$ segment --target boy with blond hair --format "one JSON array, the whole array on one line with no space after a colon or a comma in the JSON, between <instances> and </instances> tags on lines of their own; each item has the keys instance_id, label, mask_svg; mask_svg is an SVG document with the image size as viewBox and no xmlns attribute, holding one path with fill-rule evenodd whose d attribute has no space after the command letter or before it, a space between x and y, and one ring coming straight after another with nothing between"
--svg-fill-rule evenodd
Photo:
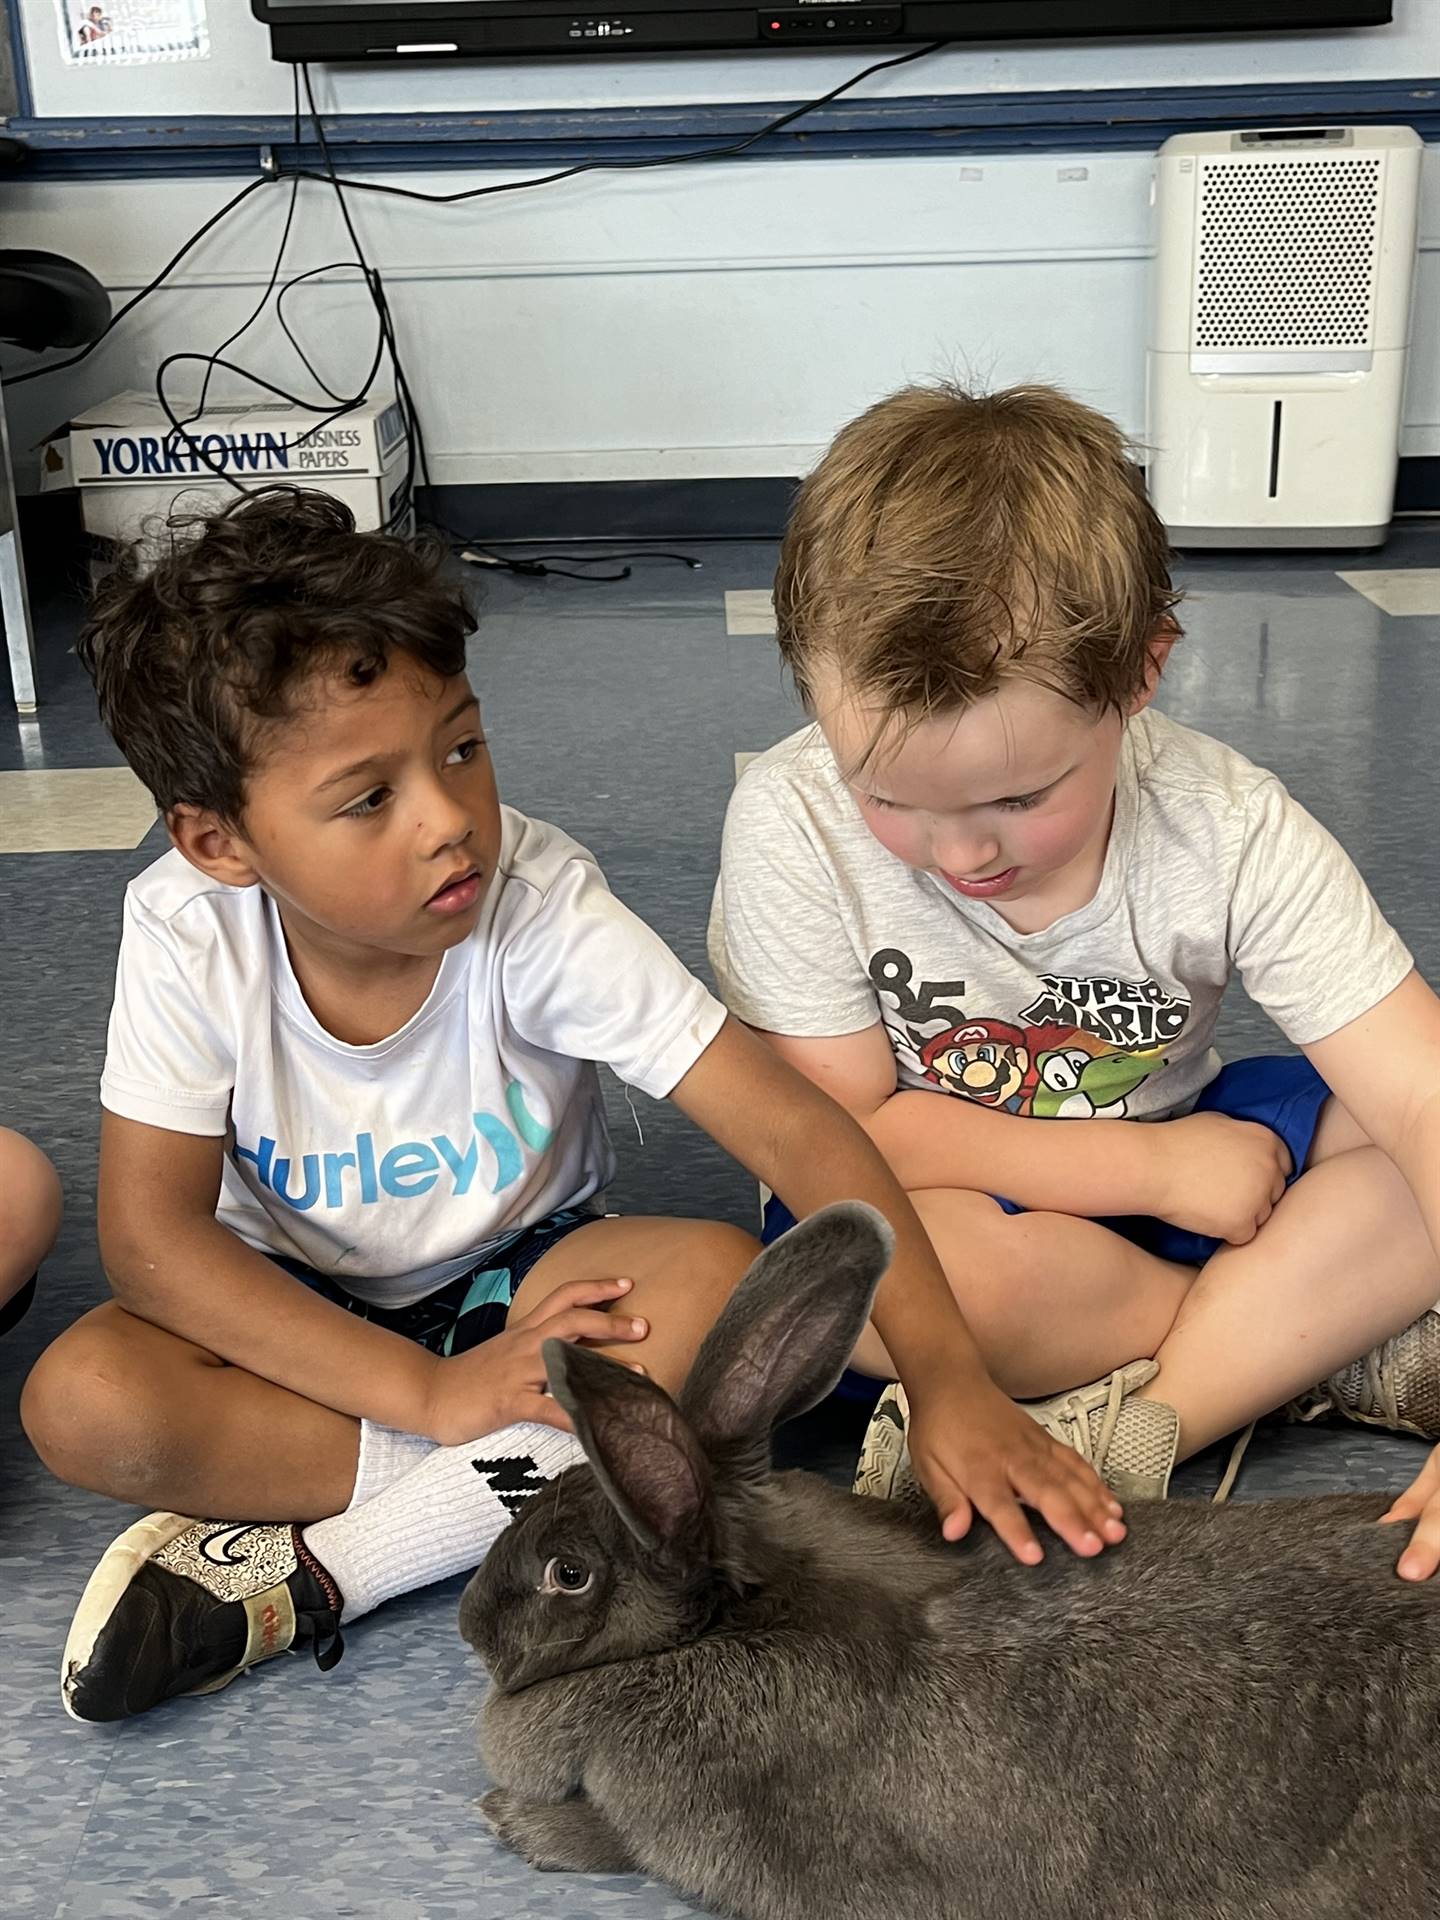
<instances>
[{"instance_id":1,"label":"boy with blond hair","mask_svg":"<svg viewBox=\"0 0 1440 1920\"><path fill-rule=\"evenodd\" d=\"M801 492L783 547L776 592L780 647L814 721L750 765L731 799L709 942L726 1004L862 1122L911 1196L994 1379L1129 1497L1163 1497L1173 1464L1287 1401L1440 1439L1440 1005L1344 851L1272 775L1151 706L1178 629L1166 540L1119 430L1092 410L1043 387L978 397L945 386L899 392L844 429ZM1222 995L1234 973L1301 1055L1221 1065L1212 1043ZM905 1470L905 1394L892 1389L876 1408L857 1485L893 1492ZM1423 1516L1400 1571L1423 1578L1440 1562L1440 1470L1434 1457L1388 1517ZM878 1374L884 1358L869 1342L855 1364Z\"/></svg>"}]
</instances>

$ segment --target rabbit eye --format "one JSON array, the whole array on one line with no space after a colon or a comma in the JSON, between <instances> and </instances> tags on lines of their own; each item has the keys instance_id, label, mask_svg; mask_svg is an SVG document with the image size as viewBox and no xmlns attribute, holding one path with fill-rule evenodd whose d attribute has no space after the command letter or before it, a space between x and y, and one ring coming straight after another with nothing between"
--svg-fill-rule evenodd
<instances>
[{"instance_id":1,"label":"rabbit eye","mask_svg":"<svg viewBox=\"0 0 1440 1920\"><path fill-rule=\"evenodd\" d=\"M544 1593L560 1593L574 1596L587 1592L593 1584L593 1574L581 1563L557 1556L547 1563L542 1580L540 1591Z\"/></svg>"}]
</instances>

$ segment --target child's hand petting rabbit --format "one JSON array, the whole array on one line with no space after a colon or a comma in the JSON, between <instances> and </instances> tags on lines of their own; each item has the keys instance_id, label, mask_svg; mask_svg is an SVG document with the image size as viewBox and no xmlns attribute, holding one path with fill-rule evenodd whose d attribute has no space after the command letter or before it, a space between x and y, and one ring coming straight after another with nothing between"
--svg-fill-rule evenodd
<instances>
[{"instance_id":1,"label":"child's hand petting rabbit","mask_svg":"<svg viewBox=\"0 0 1440 1920\"><path fill-rule=\"evenodd\" d=\"M1127 1543L1092 1560L1057 1552L1027 1569L986 1529L948 1545L931 1516L846 1494L806 1473L771 1474L769 1431L828 1392L846 1362L888 1258L889 1230L869 1209L840 1206L811 1217L761 1256L702 1348L678 1407L652 1382L578 1345L547 1345L548 1375L590 1458L534 1497L465 1591L461 1627L491 1671L482 1752L496 1785L482 1805L500 1838L540 1868L655 1874L711 1910L752 1920L1001 1920L1286 1920L1432 1920L1440 1884L1440 1587L1398 1580L1384 1497L1137 1508Z\"/></svg>"}]
</instances>

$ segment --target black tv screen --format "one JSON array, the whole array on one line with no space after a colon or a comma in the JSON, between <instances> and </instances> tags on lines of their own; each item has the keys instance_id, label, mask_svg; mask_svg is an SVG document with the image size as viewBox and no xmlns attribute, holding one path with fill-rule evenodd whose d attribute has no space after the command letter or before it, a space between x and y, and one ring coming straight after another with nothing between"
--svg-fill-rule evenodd
<instances>
[{"instance_id":1,"label":"black tv screen","mask_svg":"<svg viewBox=\"0 0 1440 1920\"><path fill-rule=\"evenodd\" d=\"M973 41L1269 33L1383 25L1393 18L1392 0L783 0L772 8L741 0L623 0L604 8L569 0L252 0L252 11L270 28L272 52L280 61L435 60L534 55L724 50L886 42Z\"/></svg>"}]
</instances>

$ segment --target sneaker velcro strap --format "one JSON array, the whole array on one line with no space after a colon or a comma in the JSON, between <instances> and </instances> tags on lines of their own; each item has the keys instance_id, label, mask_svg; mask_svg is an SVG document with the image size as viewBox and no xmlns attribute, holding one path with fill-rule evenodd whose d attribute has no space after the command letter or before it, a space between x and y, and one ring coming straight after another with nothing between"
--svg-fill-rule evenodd
<instances>
[{"instance_id":1,"label":"sneaker velcro strap","mask_svg":"<svg viewBox=\"0 0 1440 1920\"><path fill-rule=\"evenodd\" d=\"M242 1657L234 1667L202 1685L188 1690L186 1697L197 1697L218 1692L232 1683L248 1668L288 1649L294 1640L296 1628L296 1614L288 1586L283 1582L242 1602L247 1618L247 1639Z\"/></svg>"},{"instance_id":2,"label":"sneaker velcro strap","mask_svg":"<svg viewBox=\"0 0 1440 1920\"><path fill-rule=\"evenodd\" d=\"M296 1618L293 1600L287 1584L283 1582L262 1593L246 1598L243 1603L247 1621L247 1640L240 1664L242 1670L287 1650L295 1638Z\"/></svg>"}]
</instances>

